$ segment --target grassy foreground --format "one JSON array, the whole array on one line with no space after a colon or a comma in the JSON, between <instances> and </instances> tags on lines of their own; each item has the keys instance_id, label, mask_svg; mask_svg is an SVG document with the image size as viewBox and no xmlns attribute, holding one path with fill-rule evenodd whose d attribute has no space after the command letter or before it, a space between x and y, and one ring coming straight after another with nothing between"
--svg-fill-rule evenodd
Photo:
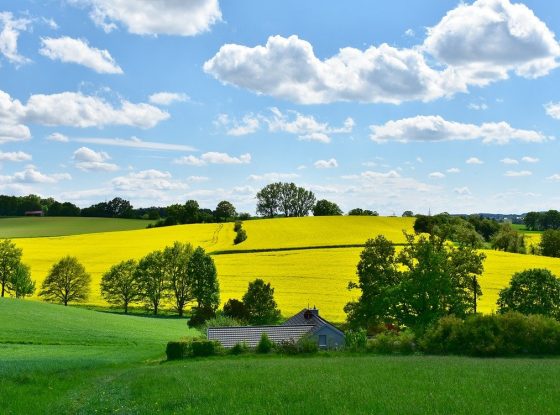
<instances>
[{"instance_id":1,"label":"grassy foreground","mask_svg":"<svg viewBox=\"0 0 560 415\"><path fill-rule=\"evenodd\" d=\"M27 238L70 235L132 230L145 228L154 221L131 219L98 218L76 217L23 217L11 218L0 217L0 238Z\"/></svg>"}]
</instances>

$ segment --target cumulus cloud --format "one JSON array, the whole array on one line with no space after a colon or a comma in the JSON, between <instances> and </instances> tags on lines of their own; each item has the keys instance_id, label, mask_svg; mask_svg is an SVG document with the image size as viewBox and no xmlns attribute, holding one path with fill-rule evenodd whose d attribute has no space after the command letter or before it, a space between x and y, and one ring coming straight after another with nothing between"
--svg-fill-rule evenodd
<instances>
[{"instance_id":1,"label":"cumulus cloud","mask_svg":"<svg viewBox=\"0 0 560 415\"><path fill-rule=\"evenodd\" d=\"M456 174L460 173L461 170L458 168L452 167L454 168L450 168L446 170L446 172L452 174Z\"/></svg>"},{"instance_id":2,"label":"cumulus cloud","mask_svg":"<svg viewBox=\"0 0 560 415\"><path fill-rule=\"evenodd\" d=\"M17 65L27 64L31 60L18 53L18 39L21 32L29 29L31 23L31 19L24 18L16 19L11 12L0 12L0 53L10 62Z\"/></svg>"},{"instance_id":3,"label":"cumulus cloud","mask_svg":"<svg viewBox=\"0 0 560 415\"><path fill-rule=\"evenodd\" d=\"M483 86L495 81L508 78L510 71L529 79L545 75L558 66L557 59L560 54L560 46L547 26L525 5L512 3L508 0L479 0L471 4L462 4L447 13L438 24L429 29L423 44L412 48L399 49L387 44L372 46L364 50L348 47L340 49L338 53L323 60L317 57L310 43L295 36L285 37L279 35L269 37L266 44L252 47L236 44L225 44L204 66L204 70L223 83L237 86L254 92L305 104L315 104L348 101L397 104L413 100L429 101L461 92L468 92L470 85Z\"/></svg>"},{"instance_id":4,"label":"cumulus cloud","mask_svg":"<svg viewBox=\"0 0 560 415\"><path fill-rule=\"evenodd\" d=\"M560 181L560 174L554 174L548 177L547 176L547 180L556 181Z\"/></svg>"},{"instance_id":5,"label":"cumulus cloud","mask_svg":"<svg viewBox=\"0 0 560 415\"><path fill-rule=\"evenodd\" d=\"M0 144L8 142L23 141L31 138L31 133L28 127L22 123L25 113L25 106L18 100L12 99L10 95L0 90Z\"/></svg>"},{"instance_id":6,"label":"cumulus cloud","mask_svg":"<svg viewBox=\"0 0 560 415\"><path fill-rule=\"evenodd\" d=\"M50 141L63 142L67 142L70 140L69 139L66 135L56 132L55 132L46 137L46 139Z\"/></svg>"},{"instance_id":7,"label":"cumulus cloud","mask_svg":"<svg viewBox=\"0 0 560 415\"><path fill-rule=\"evenodd\" d=\"M248 89L259 94L265 94L303 104L314 104L341 101L355 101L377 103L398 103L410 100L429 100L448 95L452 88L441 73L429 67L421 53L414 49L398 49L383 43L378 47L372 46L364 51L349 47L341 49L339 53L325 60L317 58L310 43L294 35L287 38L278 35L269 37L266 45L251 47L234 44L223 45L214 57L204 63L204 70L225 84L229 84Z\"/></svg>"},{"instance_id":8,"label":"cumulus cloud","mask_svg":"<svg viewBox=\"0 0 560 415\"><path fill-rule=\"evenodd\" d=\"M174 160L174 164L179 164L195 166L202 166L210 164L249 164L251 161L251 156L249 153L243 154L238 157L233 157L226 153L216 152L207 152L198 157L191 155L182 157Z\"/></svg>"},{"instance_id":9,"label":"cumulus cloud","mask_svg":"<svg viewBox=\"0 0 560 415\"><path fill-rule=\"evenodd\" d=\"M154 169L150 169L141 171L129 173L128 175L116 177L112 179L111 183L115 190L128 192L141 191L160 191L182 189L188 188L187 184L173 179L171 174L169 172L165 172Z\"/></svg>"},{"instance_id":10,"label":"cumulus cloud","mask_svg":"<svg viewBox=\"0 0 560 415\"><path fill-rule=\"evenodd\" d=\"M338 167L338 163L336 159L332 158L328 160L319 160L314 163L314 167L320 169L325 169L334 168Z\"/></svg>"},{"instance_id":11,"label":"cumulus cloud","mask_svg":"<svg viewBox=\"0 0 560 415\"><path fill-rule=\"evenodd\" d=\"M507 171L504 175L504 176L509 177L522 177L531 176L533 172L525 170L520 170L522 171Z\"/></svg>"},{"instance_id":12,"label":"cumulus cloud","mask_svg":"<svg viewBox=\"0 0 560 415\"><path fill-rule=\"evenodd\" d=\"M4 176L0 175L0 184L51 184L56 183L62 180L70 180L71 176L67 173L44 174L39 171L33 166L28 166L22 172L17 172L10 176Z\"/></svg>"},{"instance_id":13,"label":"cumulus cloud","mask_svg":"<svg viewBox=\"0 0 560 415\"><path fill-rule=\"evenodd\" d=\"M291 180L295 179L299 177L299 175L294 173L282 173L272 172L270 173L266 173L258 175L254 174L249 176L248 180L254 181L277 182L287 180Z\"/></svg>"},{"instance_id":14,"label":"cumulus cloud","mask_svg":"<svg viewBox=\"0 0 560 415\"><path fill-rule=\"evenodd\" d=\"M510 158L505 158L500 160L501 163L511 165L515 165L519 164L518 160Z\"/></svg>"},{"instance_id":15,"label":"cumulus cloud","mask_svg":"<svg viewBox=\"0 0 560 415\"><path fill-rule=\"evenodd\" d=\"M75 167L83 171L102 171L109 172L118 170L118 166L112 163L108 163L107 160L110 160L110 156L105 152L97 152L87 147L81 147L74 152L73 157Z\"/></svg>"},{"instance_id":16,"label":"cumulus cloud","mask_svg":"<svg viewBox=\"0 0 560 415\"><path fill-rule=\"evenodd\" d=\"M232 119L229 115L225 114L221 114L216 118L215 124L226 129L226 134L233 136L241 136L250 134L254 133L259 130L260 126L259 118L251 114L247 114L243 117L241 121L236 119Z\"/></svg>"},{"instance_id":17,"label":"cumulus cloud","mask_svg":"<svg viewBox=\"0 0 560 415\"><path fill-rule=\"evenodd\" d=\"M554 103L550 102L544 106L547 114L551 117L555 119L560 119L560 102L556 103Z\"/></svg>"},{"instance_id":18,"label":"cumulus cloud","mask_svg":"<svg viewBox=\"0 0 560 415\"><path fill-rule=\"evenodd\" d=\"M523 158L522 156L522 161L528 163L537 163L541 160L539 158L528 156L524 156Z\"/></svg>"},{"instance_id":19,"label":"cumulus cloud","mask_svg":"<svg viewBox=\"0 0 560 415\"><path fill-rule=\"evenodd\" d=\"M471 157L466 160L466 164L476 165L480 165L484 163L483 161L476 157Z\"/></svg>"},{"instance_id":20,"label":"cumulus cloud","mask_svg":"<svg viewBox=\"0 0 560 415\"><path fill-rule=\"evenodd\" d=\"M86 40L80 39L76 39L66 36L58 38L41 38L42 47L38 52L52 60L59 60L66 63L73 63L81 65L93 70L98 73L113 74L123 74L121 67L115 61L108 51L95 48L90 46Z\"/></svg>"},{"instance_id":21,"label":"cumulus cloud","mask_svg":"<svg viewBox=\"0 0 560 415\"><path fill-rule=\"evenodd\" d=\"M13 152L4 152L0 151L0 161L8 161L15 162L30 161L33 157L29 154L21 151Z\"/></svg>"},{"instance_id":22,"label":"cumulus cloud","mask_svg":"<svg viewBox=\"0 0 560 415\"><path fill-rule=\"evenodd\" d=\"M177 102L184 102L189 101L189 97L186 93L163 92L153 93L149 98L149 102L156 105L161 105L165 106L170 105Z\"/></svg>"},{"instance_id":23,"label":"cumulus cloud","mask_svg":"<svg viewBox=\"0 0 560 415\"><path fill-rule=\"evenodd\" d=\"M429 174L430 179L431 178L440 179L447 177L441 172L437 171Z\"/></svg>"},{"instance_id":24,"label":"cumulus cloud","mask_svg":"<svg viewBox=\"0 0 560 415\"><path fill-rule=\"evenodd\" d=\"M186 36L193 36L209 30L212 25L221 20L221 13L218 0L161 0L139 1L113 0L68 0L72 3L88 5L91 9L90 18L107 33L117 28L117 23L123 25L130 33L142 35L156 35L160 34Z\"/></svg>"},{"instance_id":25,"label":"cumulus cloud","mask_svg":"<svg viewBox=\"0 0 560 415\"><path fill-rule=\"evenodd\" d=\"M480 125L468 124L446 120L440 116L417 116L403 119L389 121L382 125L370 125L371 132L370 138L376 142L396 141L405 143L411 141L460 141L481 139L484 144L506 144L512 141L517 141L537 143L553 139L537 131L512 128L507 122L489 123L484 123Z\"/></svg>"},{"instance_id":26,"label":"cumulus cloud","mask_svg":"<svg viewBox=\"0 0 560 415\"><path fill-rule=\"evenodd\" d=\"M517 75L529 78L533 78L545 75L558 66L556 59L560 54L560 46L555 39L554 33L526 6L518 3L513 4L508 0L478 0L471 4L462 3L456 8L448 12L438 24L428 29L428 33L422 48L432 55L440 62L448 65L465 84L484 85L494 81L507 78L510 71L514 71Z\"/></svg>"}]
</instances>

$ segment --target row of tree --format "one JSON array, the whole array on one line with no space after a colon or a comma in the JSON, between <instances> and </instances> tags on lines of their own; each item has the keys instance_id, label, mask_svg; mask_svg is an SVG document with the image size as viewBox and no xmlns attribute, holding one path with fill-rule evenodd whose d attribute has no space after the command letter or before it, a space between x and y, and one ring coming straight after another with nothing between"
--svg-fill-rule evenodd
<instances>
[{"instance_id":1,"label":"row of tree","mask_svg":"<svg viewBox=\"0 0 560 415\"><path fill-rule=\"evenodd\" d=\"M35 282L31 280L30 269L26 264L22 263L22 250L15 245L12 241L8 239L0 240L0 274L1 298L8 294L18 298L23 298L33 294L35 290Z\"/></svg>"},{"instance_id":2,"label":"row of tree","mask_svg":"<svg viewBox=\"0 0 560 415\"><path fill-rule=\"evenodd\" d=\"M557 230L560 229L560 212L556 210L551 210L544 212L529 212L525 215L523 220L525 225L528 230L537 231L543 231L549 229L553 229Z\"/></svg>"}]
</instances>

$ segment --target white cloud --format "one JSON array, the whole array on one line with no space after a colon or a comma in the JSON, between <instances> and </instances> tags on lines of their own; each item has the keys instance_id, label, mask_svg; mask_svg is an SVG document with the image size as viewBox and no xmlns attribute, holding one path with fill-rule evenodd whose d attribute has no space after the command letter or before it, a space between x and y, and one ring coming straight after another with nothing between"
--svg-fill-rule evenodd
<instances>
[{"instance_id":1,"label":"white cloud","mask_svg":"<svg viewBox=\"0 0 560 415\"><path fill-rule=\"evenodd\" d=\"M25 18L15 19L12 13L8 12L0 12L0 27L2 28L0 32L0 53L10 62L17 65L27 64L31 60L23 56L18 53L18 40L20 32L28 30L31 23L31 20Z\"/></svg>"},{"instance_id":2,"label":"white cloud","mask_svg":"<svg viewBox=\"0 0 560 415\"><path fill-rule=\"evenodd\" d=\"M452 167L454 168L450 168L445 171L448 173L453 174L457 174L461 172L462 171L458 168Z\"/></svg>"},{"instance_id":3,"label":"white cloud","mask_svg":"<svg viewBox=\"0 0 560 415\"><path fill-rule=\"evenodd\" d=\"M560 174L554 174L548 177L547 178L548 180L555 181L560 181Z\"/></svg>"},{"instance_id":4,"label":"white cloud","mask_svg":"<svg viewBox=\"0 0 560 415\"><path fill-rule=\"evenodd\" d=\"M73 153L74 166L79 169L85 171L104 171L106 172L118 170L118 165L106 162L111 158L106 152L97 152L87 147L81 147Z\"/></svg>"},{"instance_id":5,"label":"white cloud","mask_svg":"<svg viewBox=\"0 0 560 415\"><path fill-rule=\"evenodd\" d=\"M560 54L560 45L556 42L554 34L527 6L518 3L513 4L508 0L478 0L471 4L461 3L458 7L448 12L438 24L428 30L428 35L424 42L423 49L434 56L439 62L449 65L455 73L465 84L484 85L494 81L507 78L510 71L514 71L517 75L529 78L533 78L545 75L558 66L556 59Z\"/></svg>"},{"instance_id":6,"label":"white cloud","mask_svg":"<svg viewBox=\"0 0 560 415\"><path fill-rule=\"evenodd\" d=\"M83 93L67 92L48 95L39 94L30 96L26 106L26 119L32 122L50 126L70 126L83 128L90 127L103 127L109 125L123 125L144 128L152 128L160 122L169 118L169 114L151 105L144 103L135 104L125 100L121 101L119 107L114 106L100 97L83 95Z\"/></svg>"},{"instance_id":7,"label":"white cloud","mask_svg":"<svg viewBox=\"0 0 560 415\"><path fill-rule=\"evenodd\" d=\"M527 156L523 156L525 157L522 157L522 161L528 163L537 163L541 160L539 158Z\"/></svg>"},{"instance_id":8,"label":"white cloud","mask_svg":"<svg viewBox=\"0 0 560 415\"><path fill-rule=\"evenodd\" d=\"M172 175L168 172L164 172L154 169L150 169L137 172L132 172L125 176L115 177L111 182L111 183L115 190L128 192L143 191L160 191L182 189L186 189L188 186L184 183L172 179Z\"/></svg>"},{"instance_id":9,"label":"white cloud","mask_svg":"<svg viewBox=\"0 0 560 415\"><path fill-rule=\"evenodd\" d=\"M162 105L166 106L178 102L186 102L190 100L189 96L184 93L162 92L152 94L149 98L149 102L156 105Z\"/></svg>"},{"instance_id":10,"label":"white cloud","mask_svg":"<svg viewBox=\"0 0 560 415\"><path fill-rule=\"evenodd\" d=\"M51 133L46 139L51 141L64 142L68 142L69 140L69 138L67 136L57 132L53 132L55 133Z\"/></svg>"},{"instance_id":11,"label":"white cloud","mask_svg":"<svg viewBox=\"0 0 560 415\"><path fill-rule=\"evenodd\" d=\"M299 177L299 175L294 173L282 173L270 172L272 173L267 173L259 175L252 174L247 178L252 181L256 181L277 182L287 180L291 180L295 179Z\"/></svg>"},{"instance_id":12,"label":"white cloud","mask_svg":"<svg viewBox=\"0 0 560 415\"><path fill-rule=\"evenodd\" d=\"M554 103L550 102L544 106L547 114L551 117L555 119L559 119L560 121L560 102L556 103Z\"/></svg>"},{"instance_id":13,"label":"white cloud","mask_svg":"<svg viewBox=\"0 0 560 415\"><path fill-rule=\"evenodd\" d=\"M179 164L197 166L203 166L209 164L249 164L251 161L251 156L249 153L243 154L238 157L233 157L226 153L216 152L207 152L198 157L190 155L179 158L174 160L174 164Z\"/></svg>"},{"instance_id":14,"label":"white cloud","mask_svg":"<svg viewBox=\"0 0 560 415\"><path fill-rule=\"evenodd\" d=\"M501 163L509 165L515 165L519 164L518 160L510 158L505 158L499 161L501 162Z\"/></svg>"},{"instance_id":15,"label":"white cloud","mask_svg":"<svg viewBox=\"0 0 560 415\"><path fill-rule=\"evenodd\" d=\"M471 192L469 188L465 186L466 187L461 187L455 188L453 189L454 193L455 193L462 196L469 195L471 195Z\"/></svg>"},{"instance_id":16,"label":"white cloud","mask_svg":"<svg viewBox=\"0 0 560 415\"><path fill-rule=\"evenodd\" d=\"M217 118L215 122L216 125L226 128L226 134L233 136L241 136L250 134L254 133L259 130L260 126L260 122L258 118L252 114L245 115L241 121L234 119L230 118L227 114L220 114Z\"/></svg>"},{"instance_id":17,"label":"white cloud","mask_svg":"<svg viewBox=\"0 0 560 415\"><path fill-rule=\"evenodd\" d=\"M468 105L468 109L475 110L481 110L483 111L488 109L489 108L487 104L483 103L480 104L476 103L471 103Z\"/></svg>"},{"instance_id":18,"label":"white cloud","mask_svg":"<svg viewBox=\"0 0 560 415\"><path fill-rule=\"evenodd\" d=\"M98 73L113 74L123 74L121 67L115 61L108 51L95 48L90 46L86 40L80 39L76 39L66 36L58 38L41 38L42 47L38 52L52 60L58 60L68 63L73 63L81 65L91 69Z\"/></svg>"},{"instance_id":19,"label":"white cloud","mask_svg":"<svg viewBox=\"0 0 560 415\"><path fill-rule=\"evenodd\" d=\"M467 165L468 164L475 165L480 165L484 163L483 161L476 157L471 157L465 161Z\"/></svg>"},{"instance_id":20,"label":"white cloud","mask_svg":"<svg viewBox=\"0 0 560 415\"><path fill-rule=\"evenodd\" d=\"M415 37L415 31L412 29L410 28L406 30L404 34L406 35L404 36L411 37Z\"/></svg>"},{"instance_id":21,"label":"white cloud","mask_svg":"<svg viewBox=\"0 0 560 415\"><path fill-rule=\"evenodd\" d=\"M186 178L187 182L195 183L199 183L206 182L210 180L210 178L205 176L190 176Z\"/></svg>"},{"instance_id":22,"label":"white cloud","mask_svg":"<svg viewBox=\"0 0 560 415\"><path fill-rule=\"evenodd\" d=\"M145 141L136 137L132 137L128 139L116 138L109 138L81 137L72 139L72 141L82 143L102 145L149 150L176 151L195 151L196 149L190 146L179 144L175 144L156 142Z\"/></svg>"},{"instance_id":23,"label":"white cloud","mask_svg":"<svg viewBox=\"0 0 560 415\"><path fill-rule=\"evenodd\" d=\"M431 178L440 179L447 177L441 172L437 171L429 174L430 179Z\"/></svg>"},{"instance_id":24,"label":"white cloud","mask_svg":"<svg viewBox=\"0 0 560 415\"><path fill-rule=\"evenodd\" d=\"M24 141L31 138L31 133L28 127L21 122L25 114L25 106L19 101L11 98L10 95L0 90L0 144L8 142Z\"/></svg>"},{"instance_id":25,"label":"white cloud","mask_svg":"<svg viewBox=\"0 0 560 415\"><path fill-rule=\"evenodd\" d=\"M374 125L370 126L372 133L370 137L373 141L382 142L391 140L405 143L411 141L437 141L472 140L481 139L484 144L506 144L513 140L534 143L543 142L553 139L533 130L515 129L505 122L491 123L484 123L479 125L448 121L439 116L418 116L410 118L406 118L394 121L389 121L382 125Z\"/></svg>"},{"instance_id":26,"label":"white cloud","mask_svg":"<svg viewBox=\"0 0 560 415\"><path fill-rule=\"evenodd\" d=\"M396 179L401 177L397 171L393 170L383 173L384 172L368 171L370 170L362 172L360 175L345 175L340 177L347 180L364 179L368 180L373 179Z\"/></svg>"},{"instance_id":27,"label":"white cloud","mask_svg":"<svg viewBox=\"0 0 560 415\"><path fill-rule=\"evenodd\" d=\"M509 177L522 177L531 176L532 174L532 172L531 171L523 170L521 171L507 171L504 175L504 176Z\"/></svg>"},{"instance_id":28,"label":"white cloud","mask_svg":"<svg viewBox=\"0 0 560 415\"><path fill-rule=\"evenodd\" d=\"M338 163L336 159L332 158L328 160L319 160L314 163L315 168L321 169L325 169L334 168L338 167Z\"/></svg>"},{"instance_id":29,"label":"white cloud","mask_svg":"<svg viewBox=\"0 0 560 415\"><path fill-rule=\"evenodd\" d=\"M161 0L139 1L115 0L70 0L71 3L86 4L91 7L90 15L93 21L107 32L117 29L117 22L125 26L130 33L142 35L156 35L161 34L170 35L191 36L208 31L213 24L222 20L218 0Z\"/></svg>"},{"instance_id":30,"label":"white cloud","mask_svg":"<svg viewBox=\"0 0 560 415\"><path fill-rule=\"evenodd\" d=\"M44 174L39 171L33 166L28 166L23 171L14 173L12 176L0 176L0 184L10 184L14 183L21 184L49 184L56 183L62 180L70 180L71 176L67 173Z\"/></svg>"},{"instance_id":31,"label":"white cloud","mask_svg":"<svg viewBox=\"0 0 560 415\"><path fill-rule=\"evenodd\" d=\"M13 152L4 152L0 151L0 161L8 161L15 162L30 161L33 157L29 154L21 151Z\"/></svg>"},{"instance_id":32,"label":"white cloud","mask_svg":"<svg viewBox=\"0 0 560 415\"><path fill-rule=\"evenodd\" d=\"M422 100L426 101L451 94L453 89L443 74L429 67L420 51L413 49L398 49L383 43L378 47L372 46L364 51L349 47L341 49L339 53L325 60L321 60L315 56L312 45L296 36L284 37L279 35L269 37L265 46L250 47L234 44L224 44L215 56L204 64L205 71L224 83L246 88L259 94L265 94L303 104L314 104L341 101L354 101L378 103L398 103L411 100Z\"/></svg>"}]
</instances>

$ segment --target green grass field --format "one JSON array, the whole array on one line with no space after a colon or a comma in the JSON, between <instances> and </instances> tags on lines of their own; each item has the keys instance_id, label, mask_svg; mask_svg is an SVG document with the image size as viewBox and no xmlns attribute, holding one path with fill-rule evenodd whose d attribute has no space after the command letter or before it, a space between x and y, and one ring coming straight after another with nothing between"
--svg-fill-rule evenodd
<instances>
[{"instance_id":1,"label":"green grass field","mask_svg":"<svg viewBox=\"0 0 560 415\"><path fill-rule=\"evenodd\" d=\"M159 413L168 414L336 414L395 413L418 414L556 414L560 405L560 359L485 359L415 356L408 357L340 354L333 353L307 357L257 356L219 357L171 362L162 361L166 341L196 334L186 329L185 320L126 316L29 301L0 299L0 413L5 414L88 414L94 413L151 414Z\"/></svg>"},{"instance_id":2,"label":"green grass field","mask_svg":"<svg viewBox=\"0 0 560 415\"><path fill-rule=\"evenodd\" d=\"M24 238L41 237L85 234L102 232L125 231L145 228L154 221L131 219L66 217L0 217L0 238Z\"/></svg>"}]
</instances>

